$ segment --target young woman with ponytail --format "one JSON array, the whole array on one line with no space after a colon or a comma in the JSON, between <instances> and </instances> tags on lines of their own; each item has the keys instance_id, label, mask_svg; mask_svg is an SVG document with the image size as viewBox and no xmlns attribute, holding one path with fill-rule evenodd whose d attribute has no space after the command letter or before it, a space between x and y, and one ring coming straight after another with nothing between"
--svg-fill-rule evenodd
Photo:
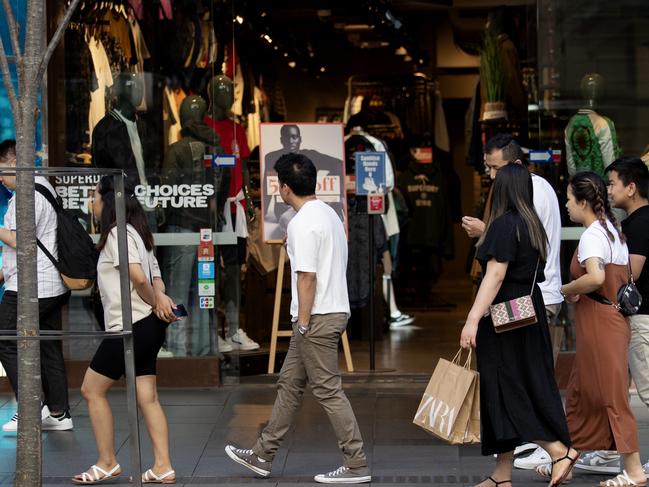
<instances>
[{"instance_id":1,"label":"young woman with ponytail","mask_svg":"<svg viewBox=\"0 0 649 487\"><path fill-rule=\"evenodd\" d=\"M629 404L628 348L630 336L630 329L625 317L612 306L595 301L587 294L595 292L616 303L618 288L627 282L629 256L624 236L618 226L609 204L606 185L600 176L592 172L583 172L575 175L569 183L567 207L570 219L586 228L580 239L578 248L573 257L570 270L574 280L562 286L561 291L567 301L575 304L577 351L566 398L566 411L569 429L574 448L580 451L601 450L617 450L623 457L624 471L616 477L599 483L603 487L645 486L647 480L642 468L639 452L637 424ZM536 469L542 474L543 466Z\"/></svg>"}]
</instances>

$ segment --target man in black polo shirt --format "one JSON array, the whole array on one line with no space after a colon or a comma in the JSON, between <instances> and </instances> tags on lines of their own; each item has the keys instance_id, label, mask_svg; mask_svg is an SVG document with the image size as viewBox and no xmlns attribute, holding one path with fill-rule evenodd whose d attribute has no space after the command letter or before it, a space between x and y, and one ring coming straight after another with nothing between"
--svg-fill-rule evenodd
<instances>
[{"instance_id":1,"label":"man in black polo shirt","mask_svg":"<svg viewBox=\"0 0 649 487\"><path fill-rule=\"evenodd\" d=\"M629 366L639 397L649 408L649 266L644 270L649 252L649 170L640 158L619 158L606 168L609 178L609 194L614 206L627 212L628 216L622 223L622 229L627 241L629 251L631 268L637 287L644 299L637 314L629 317L631 336L629 352ZM649 461L643 466L646 473L649 469Z\"/></svg>"}]
</instances>

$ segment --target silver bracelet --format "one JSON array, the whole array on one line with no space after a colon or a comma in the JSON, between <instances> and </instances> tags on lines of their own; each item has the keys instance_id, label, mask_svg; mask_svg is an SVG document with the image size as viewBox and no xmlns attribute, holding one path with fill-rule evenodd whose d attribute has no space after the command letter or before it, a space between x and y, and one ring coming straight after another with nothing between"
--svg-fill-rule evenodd
<instances>
[{"instance_id":1,"label":"silver bracelet","mask_svg":"<svg viewBox=\"0 0 649 487\"><path fill-rule=\"evenodd\" d=\"M305 335L308 330L308 327L298 324L297 325L298 332L302 335Z\"/></svg>"}]
</instances>

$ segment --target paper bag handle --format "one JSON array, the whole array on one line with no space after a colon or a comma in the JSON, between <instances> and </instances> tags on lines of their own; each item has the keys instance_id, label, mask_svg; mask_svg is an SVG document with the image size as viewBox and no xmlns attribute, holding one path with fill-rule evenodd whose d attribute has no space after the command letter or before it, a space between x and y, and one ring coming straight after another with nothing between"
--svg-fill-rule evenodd
<instances>
[{"instance_id":1,"label":"paper bag handle","mask_svg":"<svg viewBox=\"0 0 649 487\"><path fill-rule=\"evenodd\" d=\"M467 349L469 350L467 358L463 366L466 370L471 368L472 358L472 348ZM461 347L454 357L452 361L452 363L456 364L461 366L461 358L463 350Z\"/></svg>"}]
</instances>

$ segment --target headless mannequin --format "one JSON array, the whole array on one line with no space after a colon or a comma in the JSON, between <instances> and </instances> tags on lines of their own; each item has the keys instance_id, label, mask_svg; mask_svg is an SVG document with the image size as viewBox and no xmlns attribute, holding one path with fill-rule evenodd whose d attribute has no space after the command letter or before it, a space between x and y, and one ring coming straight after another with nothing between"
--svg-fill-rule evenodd
<instances>
[{"instance_id":1,"label":"headless mannequin","mask_svg":"<svg viewBox=\"0 0 649 487\"><path fill-rule=\"evenodd\" d=\"M122 73L116 78L113 89L116 98L115 106L97 125L93 131L92 138L92 154L94 167L125 169L128 181L132 184L147 184L147 177L142 146L136 124L136 107L141 103L143 96L143 83L141 77L133 73Z\"/></svg>"},{"instance_id":2,"label":"headless mannequin","mask_svg":"<svg viewBox=\"0 0 649 487\"><path fill-rule=\"evenodd\" d=\"M578 171L591 170L605 178L605 170L621 153L616 134L614 123L608 118L598 114L595 110L604 92L604 80L599 74L591 73L583 77L581 83L581 90L584 103L582 108L570 120L565 131L566 156L569 176L573 176Z\"/></svg>"},{"instance_id":3,"label":"headless mannequin","mask_svg":"<svg viewBox=\"0 0 649 487\"><path fill-rule=\"evenodd\" d=\"M232 81L224 75L219 75L212 78L208 84L207 90L209 101L208 115L204 120L220 137L222 147L226 154L233 154L236 158L236 166L233 170L224 172L230 175L229 185L225 178L220 192L235 204L228 206L223 214L230 212L230 217L238 223L233 229L237 235L238 246L219 246L220 260L223 267L222 278L222 294L225 305L225 315L228 326L227 338L224 344L219 336L219 350L228 351L233 349L252 350L259 348L258 344L248 338L246 334L239 326L240 292L240 277L241 267L244 262L247 231L245 220L245 213L241 216L243 210L242 201L246 198L243 189L248 180L245 169L245 164L250 154L244 128L230 119L231 108L234 101L234 87ZM229 208L235 208L236 213L232 214Z\"/></svg>"}]
</instances>

